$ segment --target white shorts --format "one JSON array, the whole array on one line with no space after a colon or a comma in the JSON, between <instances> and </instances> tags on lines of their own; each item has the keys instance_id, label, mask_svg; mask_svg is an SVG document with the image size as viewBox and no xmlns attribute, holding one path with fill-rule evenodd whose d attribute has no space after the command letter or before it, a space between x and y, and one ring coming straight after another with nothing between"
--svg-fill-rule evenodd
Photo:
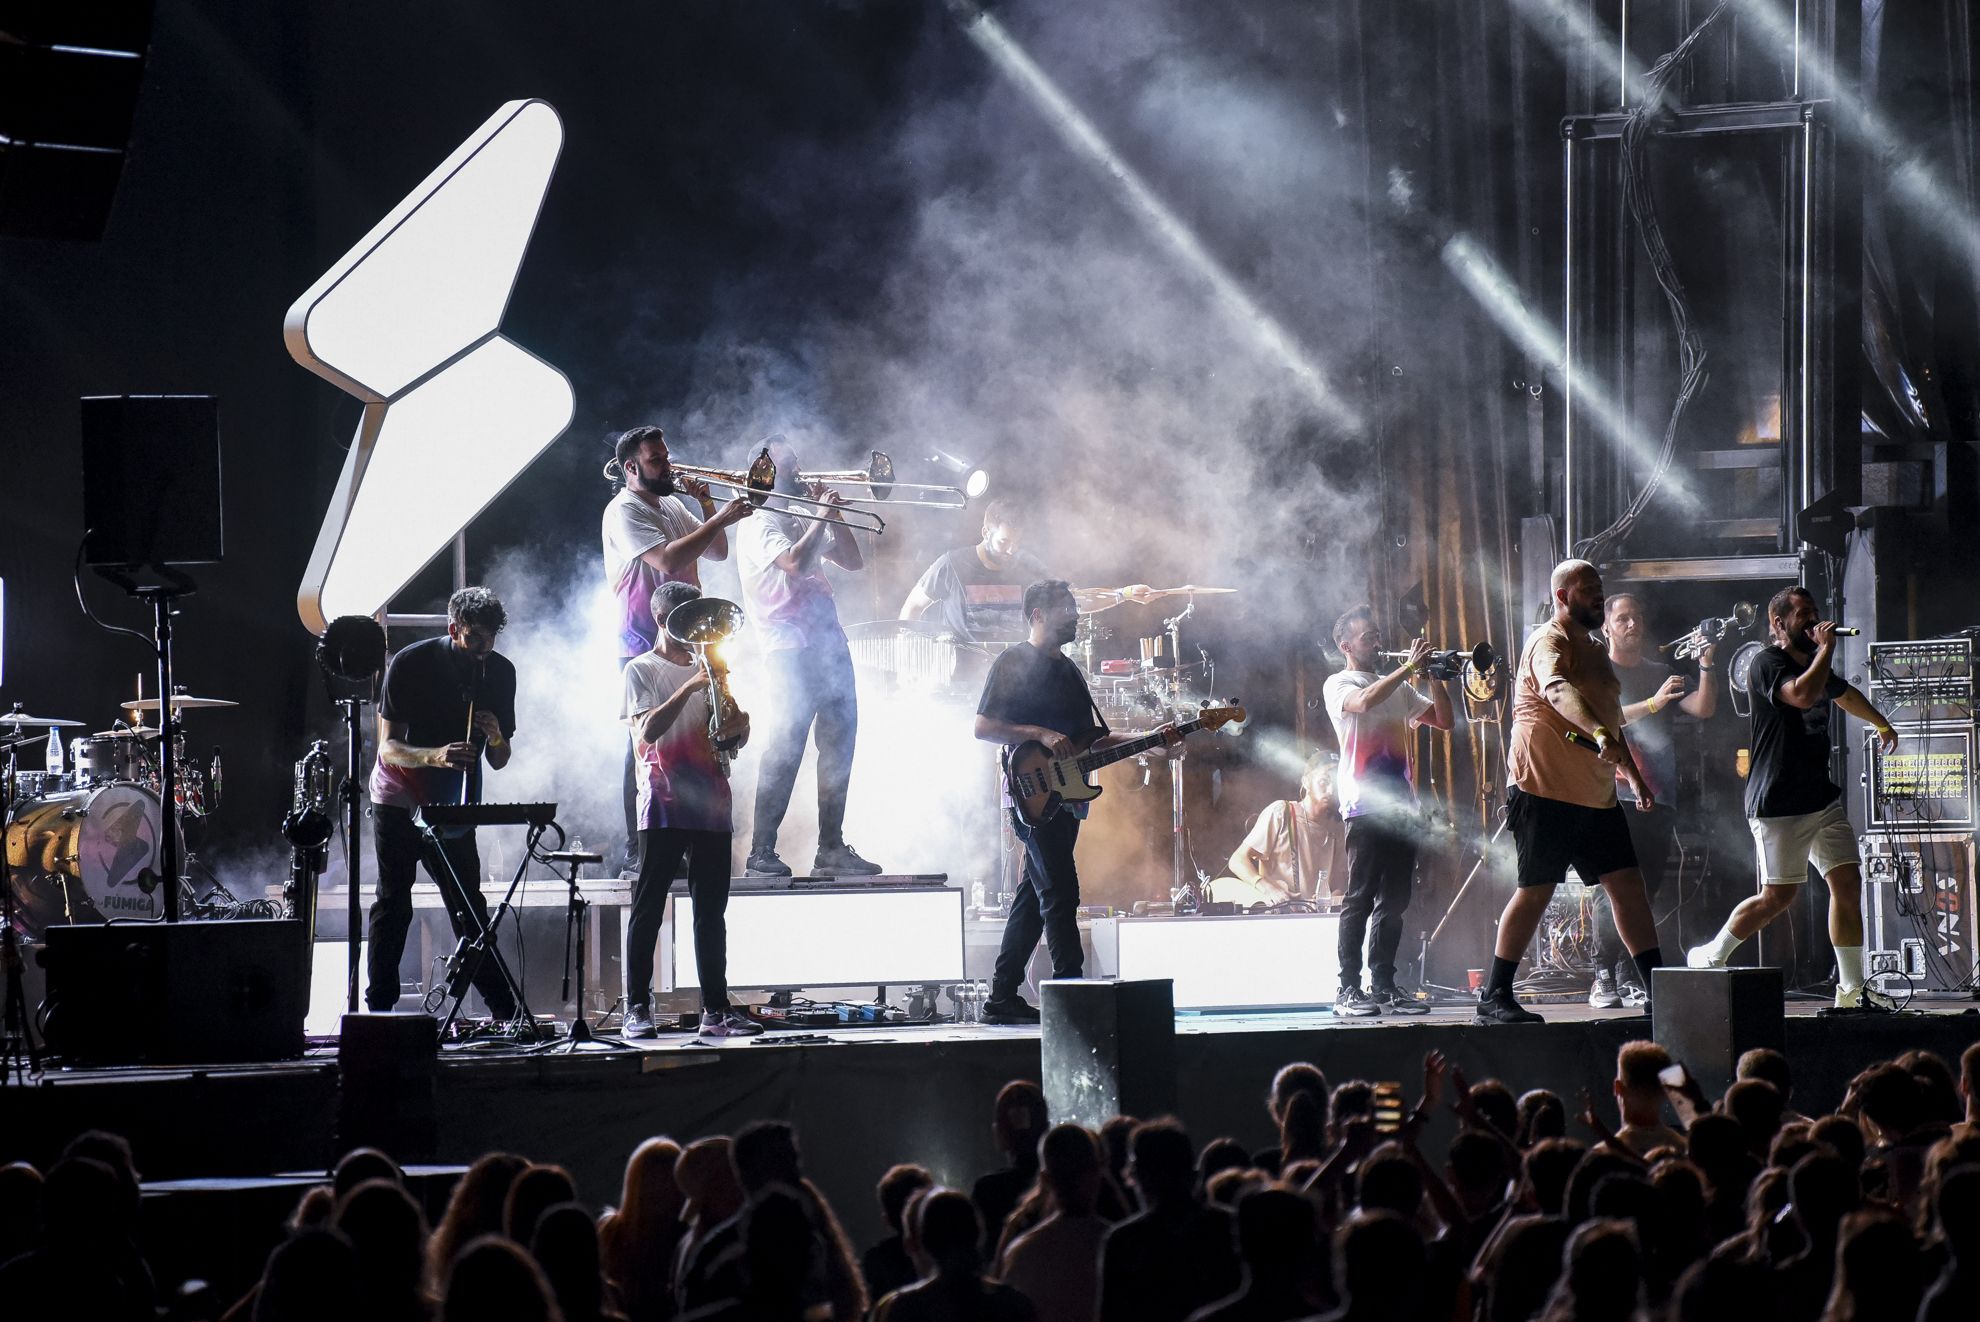
<instances>
[{"instance_id":1,"label":"white shorts","mask_svg":"<svg viewBox=\"0 0 1980 1322\"><path fill-rule=\"evenodd\" d=\"M1758 877L1761 884L1780 885L1805 883L1809 864L1825 877L1839 866L1860 863L1856 838L1840 799L1818 812L1794 816L1748 819L1758 850Z\"/></svg>"}]
</instances>

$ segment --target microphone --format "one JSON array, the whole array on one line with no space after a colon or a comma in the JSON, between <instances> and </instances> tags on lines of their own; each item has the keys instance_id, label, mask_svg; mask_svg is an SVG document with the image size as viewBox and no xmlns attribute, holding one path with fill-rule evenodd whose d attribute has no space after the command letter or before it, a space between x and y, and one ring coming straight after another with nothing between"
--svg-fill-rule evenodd
<instances>
[{"instance_id":1,"label":"microphone","mask_svg":"<svg viewBox=\"0 0 1980 1322\"><path fill-rule=\"evenodd\" d=\"M1833 630L1834 635L1840 637L1853 637L1860 636L1862 631L1858 628L1839 626Z\"/></svg>"}]
</instances>

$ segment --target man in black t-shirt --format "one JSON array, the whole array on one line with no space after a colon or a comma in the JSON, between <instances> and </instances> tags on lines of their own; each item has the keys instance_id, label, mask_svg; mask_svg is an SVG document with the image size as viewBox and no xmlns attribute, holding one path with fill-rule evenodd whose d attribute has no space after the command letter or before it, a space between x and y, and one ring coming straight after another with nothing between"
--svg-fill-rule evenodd
<instances>
[{"instance_id":1,"label":"man in black t-shirt","mask_svg":"<svg viewBox=\"0 0 1980 1322\"><path fill-rule=\"evenodd\" d=\"M1896 747L1897 733L1863 694L1831 671L1836 624L1817 620L1813 596L1802 586L1777 592L1767 608L1772 644L1756 656L1748 672L1752 698L1750 767L1744 801L1758 853L1758 893L1738 905L1715 938L1688 951L1687 962L1693 968L1723 967L1740 943L1789 910L1812 862L1829 887L1828 927L1838 970L1837 1008L1896 1009L1895 1004L1864 980L1860 869L1855 837L1842 805L1842 790L1828 776L1831 707L1836 707L1871 724L1886 751Z\"/></svg>"},{"instance_id":2,"label":"man in black t-shirt","mask_svg":"<svg viewBox=\"0 0 1980 1322\"><path fill-rule=\"evenodd\" d=\"M1022 601L1029 637L997 658L986 681L974 727L977 739L1010 747L1037 740L1058 758L1101 749L1139 736L1111 733L1094 705L1082 673L1060 650L1075 638L1079 613L1070 586L1062 580L1047 580L1027 586ZM1076 921L1080 895L1073 851L1087 804L1074 801L1037 827L1027 827L1013 810L1010 824L1025 849L1025 867L1011 908L982 1017L988 1023L1037 1023L1039 1012L1020 997L1017 991L1042 930L1057 978L1077 978L1083 973L1083 955Z\"/></svg>"},{"instance_id":3,"label":"man in black t-shirt","mask_svg":"<svg viewBox=\"0 0 1980 1322\"><path fill-rule=\"evenodd\" d=\"M1020 549L1024 529L1019 508L1012 502L997 499L986 506L979 543L954 549L937 558L914 585L898 614L901 620L922 619L935 610L946 632L961 642L1009 642L1028 633L1021 605L1026 585L1045 579L1047 573L1038 560Z\"/></svg>"},{"instance_id":4,"label":"man in black t-shirt","mask_svg":"<svg viewBox=\"0 0 1980 1322\"><path fill-rule=\"evenodd\" d=\"M1652 793L1654 808L1632 820L1631 833L1647 898L1657 898L1679 825L1676 728L1681 719L1704 721L1715 715L1718 696L1715 648L1707 647L1698 658L1698 687L1688 692L1686 679L1649 652L1650 620L1642 598L1627 592L1606 597L1603 634L1608 654L1619 681L1626 728L1642 778ZM1607 892L1597 887L1592 920L1596 965L1588 1000L1592 1008L1643 1007L1650 995L1609 918ZM1635 805L1635 791L1619 772L1616 789L1619 800Z\"/></svg>"},{"instance_id":5,"label":"man in black t-shirt","mask_svg":"<svg viewBox=\"0 0 1980 1322\"><path fill-rule=\"evenodd\" d=\"M510 661L493 651L494 640L506 623L506 611L494 592L479 586L457 591L448 602L448 636L415 643L396 653L387 669L378 709L378 756L370 778L377 876L367 927L368 1009L389 1011L399 999L400 964L412 915L412 886L420 863L435 880L457 937L469 936L487 916L474 831L453 827L438 833L441 858L437 857L413 819L414 810L428 804L480 802L482 759L499 771L511 758L517 673ZM497 1020L513 1019L518 1007L495 962L483 960L473 982Z\"/></svg>"}]
</instances>

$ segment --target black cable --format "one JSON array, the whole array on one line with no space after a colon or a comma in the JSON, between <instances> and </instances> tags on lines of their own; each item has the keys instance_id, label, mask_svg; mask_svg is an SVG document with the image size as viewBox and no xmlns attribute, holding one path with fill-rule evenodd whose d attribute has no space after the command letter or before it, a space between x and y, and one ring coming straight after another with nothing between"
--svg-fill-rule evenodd
<instances>
[{"instance_id":1,"label":"black cable","mask_svg":"<svg viewBox=\"0 0 1980 1322\"><path fill-rule=\"evenodd\" d=\"M1620 153L1627 208L1637 227L1653 273L1667 300L1678 339L1680 383L1654 467L1621 515L1606 529L1580 541L1573 549L1575 556L1598 562L1608 547L1628 535L1665 478L1674 456L1680 423L1688 405L1707 380L1705 346L1692 325L1690 311L1658 217L1654 195L1639 160L1653 117L1662 109L1664 92L1699 40L1729 7L1729 0L1721 0L1700 24L1654 64L1642 80L1643 96L1631 112L1620 139Z\"/></svg>"},{"instance_id":2,"label":"black cable","mask_svg":"<svg viewBox=\"0 0 1980 1322\"><path fill-rule=\"evenodd\" d=\"M72 581L79 606L87 619L101 629L114 633L120 633L139 639L149 647L155 645L151 635L123 626L113 625L102 620L94 614L86 600L80 576L89 537L94 530L87 529L78 545L73 568Z\"/></svg>"}]
</instances>

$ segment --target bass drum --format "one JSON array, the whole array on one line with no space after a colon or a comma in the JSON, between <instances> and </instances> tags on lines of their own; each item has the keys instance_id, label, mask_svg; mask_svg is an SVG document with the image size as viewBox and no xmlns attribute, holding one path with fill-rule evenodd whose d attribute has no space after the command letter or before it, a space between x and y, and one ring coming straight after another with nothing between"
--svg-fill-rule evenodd
<instances>
[{"instance_id":1,"label":"bass drum","mask_svg":"<svg viewBox=\"0 0 1980 1322\"><path fill-rule=\"evenodd\" d=\"M50 926L68 923L98 923L113 919L156 919L163 915L163 898L156 885L163 816L157 796L141 785L117 784L41 797L21 803L7 826L5 844L9 875L28 934L36 935Z\"/></svg>"}]
</instances>

